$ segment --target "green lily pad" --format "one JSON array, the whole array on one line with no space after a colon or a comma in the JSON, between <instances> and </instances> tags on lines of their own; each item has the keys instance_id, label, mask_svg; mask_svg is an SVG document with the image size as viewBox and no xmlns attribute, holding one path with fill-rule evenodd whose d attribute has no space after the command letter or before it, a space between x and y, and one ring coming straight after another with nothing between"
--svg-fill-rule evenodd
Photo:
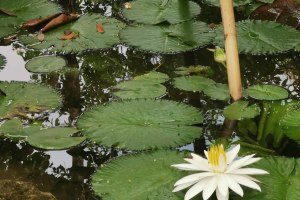
<instances>
[{"instance_id":1,"label":"green lily pad","mask_svg":"<svg viewBox=\"0 0 300 200\"><path fill-rule=\"evenodd\" d=\"M57 71L61 71L66 65L66 61L62 57L54 56L42 56L40 57L36 57L28 61L25 66L28 71L36 73L48 73Z\"/></svg>"},{"instance_id":2,"label":"green lily pad","mask_svg":"<svg viewBox=\"0 0 300 200\"><path fill-rule=\"evenodd\" d=\"M6 63L6 61L5 57L0 54L0 68L1 70Z\"/></svg>"},{"instance_id":3,"label":"green lily pad","mask_svg":"<svg viewBox=\"0 0 300 200\"><path fill-rule=\"evenodd\" d=\"M5 123L0 126L0 134L13 139L23 139L28 137L26 136L28 136L24 130L24 129L20 120L16 118L9 120L5 122Z\"/></svg>"},{"instance_id":4,"label":"green lily pad","mask_svg":"<svg viewBox=\"0 0 300 200\"><path fill-rule=\"evenodd\" d=\"M296 29L274 22L270 21L250 20L246 20L244 21L240 21L236 23L239 50L241 53L257 55L266 54L273 54L283 52L294 49L300 42L300 33ZM219 46L224 46L224 40L223 27L219 25L216 30L217 34L215 41Z\"/></svg>"},{"instance_id":5,"label":"green lily pad","mask_svg":"<svg viewBox=\"0 0 300 200\"><path fill-rule=\"evenodd\" d=\"M45 38L43 42L39 42L36 36L24 35L20 37L21 42L35 49L41 50L50 48L49 50L54 52L54 51L70 53L75 52L79 52L89 50L93 50L112 47L114 45L120 43L119 38L119 32L125 25L121 22L115 19L106 17L96 14L87 15L81 16L78 20L59 27L50 31L45 33ZM80 35L77 38L69 40L60 40L66 30L69 30ZM105 31L104 33L97 32L96 25L97 23L101 23Z\"/></svg>"},{"instance_id":6,"label":"green lily pad","mask_svg":"<svg viewBox=\"0 0 300 200\"><path fill-rule=\"evenodd\" d=\"M186 172L177 170L171 167L172 164L182 163L184 155L175 151L158 151L153 153L146 153L138 155L125 156L112 161L105 165L92 176L92 185L94 192L104 200L122 199L139 200L182 200L184 195L183 192L172 193L174 183L179 179L187 175Z\"/></svg>"},{"instance_id":7,"label":"green lily pad","mask_svg":"<svg viewBox=\"0 0 300 200\"><path fill-rule=\"evenodd\" d=\"M256 85L249 87L246 91L247 95L253 98L261 100L279 100L288 98L289 94L287 90L281 87L273 85Z\"/></svg>"},{"instance_id":8,"label":"green lily pad","mask_svg":"<svg viewBox=\"0 0 300 200\"><path fill-rule=\"evenodd\" d=\"M173 0L165 3L161 0L137 0L130 2L132 7L132 8L128 9L124 8L122 12L124 17L135 22L146 24L158 24L163 22L167 22L171 24L174 24L192 19L194 17L200 14L200 7L197 3L189 1ZM186 9L189 12L185 12Z\"/></svg>"},{"instance_id":9,"label":"green lily pad","mask_svg":"<svg viewBox=\"0 0 300 200\"><path fill-rule=\"evenodd\" d=\"M189 21L173 25L143 25L129 26L124 28L120 33L120 37L121 41L131 46L138 48L142 50L149 51L165 53L172 53L188 51L194 49L207 45L213 38L215 34L208 26L208 25L202 22Z\"/></svg>"},{"instance_id":10,"label":"green lily pad","mask_svg":"<svg viewBox=\"0 0 300 200\"><path fill-rule=\"evenodd\" d=\"M197 74L208 75L212 75L214 73L212 69L210 68L212 67L197 65L196 66L182 67L176 68L176 69L175 73L179 75L189 75L194 74L192 75Z\"/></svg>"},{"instance_id":11,"label":"green lily pad","mask_svg":"<svg viewBox=\"0 0 300 200\"><path fill-rule=\"evenodd\" d=\"M60 105L61 101L61 96L53 89L42 85L25 83L21 82L10 82L12 83L4 82L0 82L0 90L6 95L2 95L0 101L0 119L7 118L12 118L15 116L21 116L26 117L27 114L31 113L35 113L42 112L48 110L52 110L56 108Z\"/></svg>"},{"instance_id":12,"label":"green lily pad","mask_svg":"<svg viewBox=\"0 0 300 200\"><path fill-rule=\"evenodd\" d=\"M136 150L155 148L163 148L180 146L192 141L201 135L202 129L193 125L201 123L203 119L202 114L196 108L179 103L165 100L156 101L149 99L138 99L124 102L114 102L106 106L98 106L86 112L80 117L79 117L77 125L89 139L107 146L116 146L120 148L124 148Z\"/></svg>"},{"instance_id":13,"label":"green lily pad","mask_svg":"<svg viewBox=\"0 0 300 200\"><path fill-rule=\"evenodd\" d=\"M0 14L0 40L4 37L14 33L17 32L18 28L25 22L31 19L42 17L42 18L53 14L61 12L61 9L58 4L56 4L47 0L20 0L16 1L6 0L1 0L0 3L0 8L11 12L15 14L17 16L9 16L5 14L1 13Z\"/></svg>"},{"instance_id":14,"label":"green lily pad","mask_svg":"<svg viewBox=\"0 0 300 200\"><path fill-rule=\"evenodd\" d=\"M296 199L300 199L300 195L299 191L300 185L300 159L289 158L285 157L267 157L252 165L253 167L257 168L262 169L269 172L269 175L257 176L256 178L263 184L260 184L261 188L261 192L255 190L245 189L243 199L248 200L271 200ZM239 197L234 199L241 199Z\"/></svg>"},{"instance_id":15,"label":"green lily pad","mask_svg":"<svg viewBox=\"0 0 300 200\"><path fill-rule=\"evenodd\" d=\"M230 98L230 94L228 85L226 84L217 83L214 85L210 85L203 90L204 94L212 98L212 99L221 100L228 100Z\"/></svg>"},{"instance_id":16,"label":"green lily pad","mask_svg":"<svg viewBox=\"0 0 300 200\"><path fill-rule=\"evenodd\" d=\"M228 106L224 109L224 116L229 119L234 120L241 120L247 118L253 118L259 115L260 113L260 107L255 104L248 106L249 102L247 101L237 101L232 104Z\"/></svg>"},{"instance_id":17,"label":"green lily pad","mask_svg":"<svg viewBox=\"0 0 300 200\"><path fill-rule=\"evenodd\" d=\"M164 82L168 79L168 75L158 72L152 72L136 77L133 80L122 82L113 87L120 90L113 93L122 99L127 99L148 98L155 98L161 96L166 93L166 87L160 84Z\"/></svg>"},{"instance_id":18,"label":"green lily pad","mask_svg":"<svg viewBox=\"0 0 300 200\"><path fill-rule=\"evenodd\" d=\"M233 0L233 6L236 7L245 5L250 3L254 1L252 0ZM218 0L204 0L204 4L205 3L213 6L220 7L220 1Z\"/></svg>"},{"instance_id":19,"label":"green lily pad","mask_svg":"<svg viewBox=\"0 0 300 200\"><path fill-rule=\"evenodd\" d=\"M286 113L281 119L279 123L279 124L286 136L300 144L300 131L299 133L300 127L300 108L293 110Z\"/></svg>"}]
</instances>

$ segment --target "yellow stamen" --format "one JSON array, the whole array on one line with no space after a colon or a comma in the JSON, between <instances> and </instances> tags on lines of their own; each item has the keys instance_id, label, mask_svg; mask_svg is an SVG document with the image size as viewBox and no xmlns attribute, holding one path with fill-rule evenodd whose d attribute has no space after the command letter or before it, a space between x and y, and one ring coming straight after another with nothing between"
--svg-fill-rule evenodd
<instances>
[{"instance_id":1,"label":"yellow stamen","mask_svg":"<svg viewBox=\"0 0 300 200\"><path fill-rule=\"evenodd\" d=\"M226 161L226 154L224 150L223 145L213 145L213 147L212 145L208 151L208 159L210 164L214 166L219 166L219 159L220 155L222 155L224 159L225 163Z\"/></svg>"}]
</instances>

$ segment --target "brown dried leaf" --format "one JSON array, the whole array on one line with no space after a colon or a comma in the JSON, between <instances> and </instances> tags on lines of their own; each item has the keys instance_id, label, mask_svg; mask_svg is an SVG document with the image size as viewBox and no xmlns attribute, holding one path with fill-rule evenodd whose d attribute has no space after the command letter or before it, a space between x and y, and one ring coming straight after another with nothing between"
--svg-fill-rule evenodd
<instances>
[{"instance_id":1,"label":"brown dried leaf","mask_svg":"<svg viewBox=\"0 0 300 200\"><path fill-rule=\"evenodd\" d=\"M17 37L17 34L15 34L10 36L9 36L3 39L3 43L4 45L8 45L12 43Z\"/></svg>"},{"instance_id":2,"label":"brown dried leaf","mask_svg":"<svg viewBox=\"0 0 300 200\"><path fill-rule=\"evenodd\" d=\"M300 5L294 0L277 0L270 4L262 5L252 12L250 16L251 19L264 20L275 21L279 23L285 24L299 29L300 27Z\"/></svg>"},{"instance_id":3,"label":"brown dried leaf","mask_svg":"<svg viewBox=\"0 0 300 200\"><path fill-rule=\"evenodd\" d=\"M70 34L63 34L65 35L59 38L61 40L70 40L75 39L80 36L78 35L80 34L73 32L68 33Z\"/></svg>"},{"instance_id":4,"label":"brown dried leaf","mask_svg":"<svg viewBox=\"0 0 300 200\"><path fill-rule=\"evenodd\" d=\"M63 24L76 20L80 17L79 16L78 14L69 14L71 15L64 14L60 14L59 16L51 20L46 26L41 29L42 32L46 32L47 31Z\"/></svg>"},{"instance_id":5,"label":"brown dried leaf","mask_svg":"<svg viewBox=\"0 0 300 200\"><path fill-rule=\"evenodd\" d=\"M133 8L132 7L132 4L128 2L124 3L124 8L129 9Z\"/></svg>"},{"instance_id":6,"label":"brown dried leaf","mask_svg":"<svg viewBox=\"0 0 300 200\"><path fill-rule=\"evenodd\" d=\"M97 32L102 33L106 32L105 31L103 25L100 23L96 23L96 28Z\"/></svg>"},{"instance_id":7,"label":"brown dried leaf","mask_svg":"<svg viewBox=\"0 0 300 200\"><path fill-rule=\"evenodd\" d=\"M5 14L9 16L13 16L16 17L17 15L11 11L7 9L1 8L0 9L0 13L1 13Z\"/></svg>"},{"instance_id":8,"label":"brown dried leaf","mask_svg":"<svg viewBox=\"0 0 300 200\"><path fill-rule=\"evenodd\" d=\"M51 20L55 18L61 14L62 13L58 13L51 15L44 18L39 18L31 19L24 23L23 26L25 28L35 28L36 26L40 26L47 23Z\"/></svg>"},{"instance_id":9,"label":"brown dried leaf","mask_svg":"<svg viewBox=\"0 0 300 200\"><path fill-rule=\"evenodd\" d=\"M37 35L37 39L41 42L44 41L45 37L45 35L40 31Z\"/></svg>"}]
</instances>

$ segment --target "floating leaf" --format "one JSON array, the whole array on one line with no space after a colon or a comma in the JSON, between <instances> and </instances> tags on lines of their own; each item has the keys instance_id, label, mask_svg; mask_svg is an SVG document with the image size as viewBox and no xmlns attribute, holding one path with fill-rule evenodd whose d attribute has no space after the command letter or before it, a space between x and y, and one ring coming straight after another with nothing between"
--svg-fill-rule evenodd
<instances>
[{"instance_id":1,"label":"floating leaf","mask_svg":"<svg viewBox=\"0 0 300 200\"><path fill-rule=\"evenodd\" d=\"M100 33L104 33L105 31L102 24L100 23L96 23L96 30Z\"/></svg>"},{"instance_id":2,"label":"floating leaf","mask_svg":"<svg viewBox=\"0 0 300 200\"><path fill-rule=\"evenodd\" d=\"M48 73L62 70L66 65L66 61L62 57L54 56L43 56L39 57L36 57L28 61L25 66L28 71L36 73Z\"/></svg>"},{"instance_id":3,"label":"floating leaf","mask_svg":"<svg viewBox=\"0 0 300 200\"><path fill-rule=\"evenodd\" d=\"M160 0L136 0L131 2L131 9L123 9L122 13L124 17L135 22L146 24L158 24L163 22L167 22L171 24L174 24L189 20L196 16L200 14L200 7L197 3L189 1L174 0L165 4Z\"/></svg>"},{"instance_id":4,"label":"floating leaf","mask_svg":"<svg viewBox=\"0 0 300 200\"><path fill-rule=\"evenodd\" d=\"M227 84L216 83L215 85L210 85L203 90L204 94L205 94L213 99L220 100L226 100L230 98L230 94L229 89Z\"/></svg>"},{"instance_id":5,"label":"floating leaf","mask_svg":"<svg viewBox=\"0 0 300 200\"><path fill-rule=\"evenodd\" d=\"M300 127L300 110L298 107L297 109L291 110L284 115L282 117L279 123L280 126L287 137L294 140L300 144L300 131L299 133Z\"/></svg>"},{"instance_id":6,"label":"floating leaf","mask_svg":"<svg viewBox=\"0 0 300 200\"><path fill-rule=\"evenodd\" d=\"M250 87L249 87L246 92L250 97L261 100L279 100L288 98L289 94L287 90L281 87L273 85L255 85Z\"/></svg>"},{"instance_id":7,"label":"floating leaf","mask_svg":"<svg viewBox=\"0 0 300 200\"><path fill-rule=\"evenodd\" d=\"M149 25L144 25L130 26L126 27L120 32L120 36L121 40L131 46L147 51L159 52L164 53L173 53L187 51L198 48L202 46L207 45L213 38L215 34L211 30L208 25L202 22L189 21L173 25L161 25L157 26Z\"/></svg>"},{"instance_id":8,"label":"floating leaf","mask_svg":"<svg viewBox=\"0 0 300 200\"><path fill-rule=\"evenodd\" d=\"M137 150L153 148L160 148L180 146L192 141L201 135L201 128L192 125L198 124L202 122L203 118L201 114L196 108L175 102L163 100L157 101L148 99L144 100L134 100L122 102L114 102L106 106L98 106L84 113L78 120L78 126L88 138L96 142L109 146L114 145L118 147Z\"/></svg>"},{"instance_id":9,"label":"floating leaf","mask_svg":"<svg viewBox=\"0 0 300 200\"><path fill-rule=\"evenodd\" d=\"M165 74L157 72L150 72L150 73L135 77L133 80L122 82L116 85L114 88L119 89L119 91L113 93L117 96L123 99L128 99L147 98L153 98L161 96L166 93L166 89L163 85L159 84L165 82L168 78L169 77Z\"/></svg>"},{"instance_id":10,"label":"floating leaf","mask_svg":"<svg viewBox=\"0 0 300 200\"><path fill-rule=\"evenodd\" d=\"M9 11L16 15L17 16L11 16L3 14L0 13L0 39L16 32L22 23L26 22L27 20L39 17L45 17L54 13L57 13L61 11L60 7L58 5L47 0L20 0L16 1L6 0L1 0L0 3L0 8L4 10Z\"/></svg>"},{"instance_id":11,"label":"floating leaf","mask_svg":"<svg viewBox=\"0 0 300 200\"><path fill-rule=\"evenodd\" d=\"M31 127L23 129L28 133L28 137L27 140L30 145L35 147L38 148L49 150L54 150L67 149L80 144L81 143L87 138L83 137L70 137L74 134L78 132L78 130L74 128L61 127L57 127L45 129L40 129L40 127L34 126Z\"/></svg>"},{"instance_id":12,"label":"floating leaf","mask_svg":"<svg viewBox=\"0 0 300 200\"><path fill-rule=\"evenodd\" d=\"M29 45L33 48L42 50L43 49L52 47L49 51L70 52L78 52L87 50L91 49L95 50L96 49L107 48L119 43L119 30L125 26L123 23L115 19L102 16L95 14L90 15L85 15L79 18L77 21L70 23L64 25L45 33L45 39L43 42L39 42L34 36L20 36L20 40L27 45ZM105 33L99 34L95 28L95 23L101 23L105 28ZM66 32L67 29L70 32Z\"/></svg>"},{"instance_id":13,"label":"floating leaf","mask_svg":"<svg viewBox=\"0 0 300 200\"><path fill-rule=\"evenodd\" d=\"M0 134L13 139L22 139L27 137L28 136L24 130L24 129L20 120L15 118L10 120L9 120L5 122L5 123L1 125L0 130Z\"/></svg>"},{"instance_id":14,"label":"floating leaf","mask_svg":"<svg viewBox=\"0 0 300 200\"><path fill-rule=\"evenodd\" d=\"M179 75L188 75L195 74L212 75L214 73L212 69L210 68L212 67L197 65L196 66L182 67L176 68L176 69L175 73Z\"/></svg>"},{"instance_id":15,"label":"floating leaf","mask_svg":"<svg viewBox=\"0 0 300 200\"><path fill-rule=\"evenodd\" d=\"M178 77L174 79L173 85L177 88L181 90L190 91L194 92L197 91L203 91L206 87L211 86L216 84L216 82L211 79L200 76L189 76L185 77Z\"/></svg>"},{"instance_id":16,"label":"floating leaf","mask_svg":"<svg viewBox=\"0 0 300 200\"><path fill-rule=\"evenodd\" d=\"M294 49L299 43L300 33L296 30L290 27L274 22L268 21L250 20L240 21L241 22L236 23L238 43L239 47L239 51L242 53L248 53L256 55L267 54L273 54L283 52ZM224 37L223 30L222 26L218 26L216 30L217 34L215 41L219 46L224 46Z\"/></svg>"},{"instance_id":17,"label":"floating leaf","mask_svg":"<svg viewBox=\"0 0 300 200\"><path fill-rule=\"evenodd\" d=\"M247 118L253 118L259 115L260 113L260 108L255 104L248 106L249 102L247 101L243 101L239 100L241 101L237 101L232 104L228 106L224 109L224 116L229 119L234 120L241 120Z\"/></svg>"},{"instance_id":18,"label":"floating leaf","mask_svg":"<svg viewBox=\"0 0 300 200\"><path fill-rule=\"evenodd\" d=\"M0 119L7 118L11 118L18 115L21 116L26 117L26 114L40 112L47 110L51 110L57 108L61 102L61 98L55 90L48 87L42 85L25 83L19 82L10 82L12 83L4 82L0 82L0 89L4 94L0 100Z\"/></svg>"},{"instance_id":19,"label":"floating leaf","mask_svg":"<svg viewBox=\"0 0 300 200\"><path fill-rule=\"evenodd\" d=\"M172 192L174 183L183 176L187 175L186 172L180 171L173 168L170 166L173 164L181 163L183 159L184 155L175 151L159 151L152 153L148 153L137 155L125 156L112 161L96 172L92 177L92 185L94 192L104 200L113 199L144 200L148 199L173 200L183 200L183 193L180 192L176 193Z\"/></svg>"},{"instance_id":20,"label":"floating leaf","mask_svg":"<svg viewBox=\"0 0 300 200\"><path fill-rule=\"evenodd\" d=\"M233 0L233 3L234 7L241 6L251 3L253 0ZM204 0L204 3L218 7L220 7L220 1L218 0Z\"/></svg>"},{"instance_id":21,"label":"floating leaf","mask_svg":"<svg viewBox=\"0 0 300 200\"><path fill-rule=\"evenodd\" d=\"M267 157L252 165L253 167L265 170L265 171L269 172L269 175L259 176L255 177L263 184L260 184L261 188L261 192L251 189L247 189L244 193L243 199L248 200L275 200L292 199L296 200L300 199L300 195L299 191L300 185L300 159L289 158L285 157ZM240 199L240 197L236 197L238 198L233 199Z\"/></svg>"}]
</instances>

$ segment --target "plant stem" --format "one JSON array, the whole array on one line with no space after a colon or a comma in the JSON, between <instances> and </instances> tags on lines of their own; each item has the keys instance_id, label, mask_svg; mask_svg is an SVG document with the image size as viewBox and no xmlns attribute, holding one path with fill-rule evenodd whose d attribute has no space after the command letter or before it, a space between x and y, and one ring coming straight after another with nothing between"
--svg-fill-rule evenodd
<instances>
[{"instance_id":1,"label":"plant stem","mask_svg":"<svg viewBox=\"0 0 300 200\"><path fill-rule=\"evenodd\" d=\"M237 39L236 34L235 21L233 7L233 1L231 0L220 0L222 18L224 31L225 49L226 55L227 71L230 93L234 101L238 100L242 98L242 89L240 69L238 52Z\"/></svg>"}]
</instances>

